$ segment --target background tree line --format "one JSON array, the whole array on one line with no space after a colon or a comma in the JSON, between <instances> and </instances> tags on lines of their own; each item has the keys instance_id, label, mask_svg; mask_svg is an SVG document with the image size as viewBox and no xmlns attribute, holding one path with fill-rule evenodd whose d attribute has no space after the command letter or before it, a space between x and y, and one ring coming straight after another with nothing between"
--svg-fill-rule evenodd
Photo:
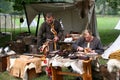
<instances>
[{"instance_id":1,"label":"background tree line","mask_svg":"<svg viewBox=\"0 0 120 80\"><path fill-rule=\"evenodd\" d=\"M96 10L97 14L111 15L115 15L120 14L119 10L120 12L120 0L96 0Z\"/></svg>"},{"instance_id":2,"label":"background tree line","mask_svg":"<svg viewBox=\"0 0 120 80\"><path fill-rule=\"evenodd\" d=\"M24 9L22 3L23 5L23 1L26 3L35 2L40 2L44 1L48 2L59 1L63 1L72 2L73 0L0 0L1 4L0 2L0 13L13 13L14 12L23 13L24 10L22 9ZM96 4L96 12L97 14L108 15L116 15L120 13L119 10L120 12L120 0L95 0Z\"/></svg>"}]
</instances>

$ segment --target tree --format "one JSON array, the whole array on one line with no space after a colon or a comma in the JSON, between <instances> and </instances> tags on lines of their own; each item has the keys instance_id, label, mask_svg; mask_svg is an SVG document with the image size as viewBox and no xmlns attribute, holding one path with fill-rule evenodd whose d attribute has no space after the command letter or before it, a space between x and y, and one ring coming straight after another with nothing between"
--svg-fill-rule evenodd
<instances>
[{"instance_id":1,"label":"tree","mask_svg":"<svg viewBox=\"0 0 120 80\"><path fill-rule=\"evenodd\" d=\"M23 8L23 3L27 3L39 1L37 0L9 0L15 3L14 4L13 7L15 11L21 11L25 8Z\"/></svg>"},{"instance_id":2,"label":"tree","mask_svg":"<svg viewBox=\"0 0 120 80\"><path fill-rule=\"evenodd\" d=\"M98 13L103 14L104 16L106 9L106 0L96 0L96 5L97 9L100 9ZM101 8L101 6L102 6L102 7Z\"/></svg>"},{"instance_id":3,"label":"tree","mask_svg":"<svg viewBox=\"0 0 120 80\"><path fill-rule=\"evenodd\" d=\"M107 0L107 2L108 2L110 7L111 7L113 11L112 11L115 16L118 12L118 10L120 5L120 1L118 0Z\"/></svg>"},{"instance_id":4,"label":"tree","mask_svg":"<svg viewBox=\"0 0 120 80\"><path fill-rule=\"evenodd\" d=\"M5 6L6 6L7 3L8 5L7 1L8 2L10 2L11 3L14 10L15 11L23 12L23 8L24 10L23 5L24 2L30 4L28 3L35 2L42 2L42 1L46 2L44 1L49 2L55 2L53 1L59 2L60 1L71 2L71 3L75 1L73 0L0 0L2 1L0 4L0 6L1 6L2 6L2 8L0 7L0 12L1 11L4 11L2 12L12 10L12 9L7 10L3 7ZM111 10L112 13L113 14L117 14L119 9L120 3L120 1L118 0L95 0L98 7L102 5L103 6L101 10L101 14L105 14L107 12L106 9L109 8L110 10L108 10L108 14ZM5 4L1 5L3 2L5 1L6 1L6 2ZM8 6L7 4L7 9L8 7Z\"/></svg>"},{"instance_id":5,"label":"tree","mask_svg":"<svg viewBox=\"0 0 120 80\"><path fill-rule=\"evenodd\" d=\"M9 13L13 12L13 3L8 1L2 0L1 0L0 5L0 12L5 13Z\"/></svg>"}]
</instances>

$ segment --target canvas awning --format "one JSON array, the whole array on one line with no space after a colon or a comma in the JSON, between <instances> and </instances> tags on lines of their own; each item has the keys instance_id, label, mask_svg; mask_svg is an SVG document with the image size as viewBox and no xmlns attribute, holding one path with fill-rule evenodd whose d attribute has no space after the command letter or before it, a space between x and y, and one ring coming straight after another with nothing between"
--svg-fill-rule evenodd
<instances>
[{"instance_id":1,"label":"canvas awning","mask_svg":"<svg viewBox=\"0 0 120 80\"><path fill-rule=\"evenodd\" d=\"M91 29L91 30L95 36L99 37L98 35L96 22L95 5L95 1L93 0L73 0L73 4L72 2L35 2L27 4L26 3L22 4L24 5L27 21L28 25L29 28L31 21L32 23L32 20L37 16L35 15L40 15L41 13L45 14L43 13L49 12L53 12L53 15L54 13L56 19L62 19L62 22L64 26L64 29L65 33L72 31L75 32L80 32L87 28ZM36 36L37 34L37 30L36 31ZM38 25L37 27L36 29L38 29ZM29 31L30 33L30 28Z\"/></svg>"}]
</instances>

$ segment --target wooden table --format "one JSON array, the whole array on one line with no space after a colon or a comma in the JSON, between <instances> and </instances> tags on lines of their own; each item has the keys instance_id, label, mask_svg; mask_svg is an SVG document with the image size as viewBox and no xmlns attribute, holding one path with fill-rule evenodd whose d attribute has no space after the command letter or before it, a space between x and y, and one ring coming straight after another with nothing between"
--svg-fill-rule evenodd
<instances>
[{"instance_id":1,"label":"wooden table","mask_svg":"<svg viewBox=\"0 0 120 80\"><path fill-rule=\"evenodd\" d=\"M41 63L43 61L45 60L45 57L43 55L37 55L37 54L29 54L27 55L27 54L26 55L18 55L19 57L18 58L16 57L16 58L13 58L13 59L11 58L11 60L9 59L9 64L10 64L8 68L10 68L9 71L10 74L13 75L14 77L20 78L20 79L25 79L25 80L32 80L40 75L41 72L38 73L38 72L36 73L35 66L32 66L29 68L29 66L31 63L35 63L32 61L34 58L37 58L37 60L35 60L35 62L37 61L38 62L38 57L40 61L40 63L42 67L42 64ZM10 60L12 64L12 61L14 62L15 65L15 60L17 60L18 59L18 61L20 61L20 63L19 64L24 63L25 60L27 62L29 63L25 66L26 69L26 66L27 66L27 70L25 70L25 72L24 72L24 77L23 78L19 75L19 76L16 76L11 73L13 72L13 67L14 67L14 65L12 65L12 67L10 68L10 66L11 64L10 64ZM21 69L21 66L19 67L19 66L17 66L18 69ZM20 56L23 56L23 58L22 57L20 58ZM27 58L26 60L25 58ZM21 72L19 74L21 74ZM27 77L25 77L26 75ZM21 59L23 59L21 60ZM20 59L20 60L19 59ZM37 65L38 65L38 64ZM23 65L22 65L23 66ZM16 67L15 67L16 68Z\"/></svg>"},{"instance_id":2,"label":"wooden table","mask_svg":"<svg viewBox=\"0 0 120 80\"><path fill-rule=\"evenodd\" d=\"M84 80L92 80L91 66L91 60L92 62L91 58L90 60L83 61L83 65L84 73L82 74L69 72L62 72L62 71L61 67L57 67L57 68L52 66L51 64L52 77L52 80L63 80L63 75L77 76L81 76L83 79Z\"/></svg>"}]
</instances>

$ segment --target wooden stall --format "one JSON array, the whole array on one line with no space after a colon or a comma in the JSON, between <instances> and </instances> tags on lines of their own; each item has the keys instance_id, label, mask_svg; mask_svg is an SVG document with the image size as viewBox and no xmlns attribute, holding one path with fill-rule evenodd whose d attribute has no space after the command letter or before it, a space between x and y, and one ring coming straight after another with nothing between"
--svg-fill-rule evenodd
<instances>
[{"instance_id":1,"label":"wooden stall","mask_svg":"<svg viewBox=\"0 0 120 80\"><path fill-rule=\"evenodd\" d=\"M83 79L84 80L92 80L91 66L91 60L86 60L88 61L83 61L83 65L84 73L82 74L69 72L63 72L61 67L57 67L57 68L52 66L51 64L52 76L52 80L63 80L63 75L77 76L81 76Z\"/></svg>"}]
</instances>

